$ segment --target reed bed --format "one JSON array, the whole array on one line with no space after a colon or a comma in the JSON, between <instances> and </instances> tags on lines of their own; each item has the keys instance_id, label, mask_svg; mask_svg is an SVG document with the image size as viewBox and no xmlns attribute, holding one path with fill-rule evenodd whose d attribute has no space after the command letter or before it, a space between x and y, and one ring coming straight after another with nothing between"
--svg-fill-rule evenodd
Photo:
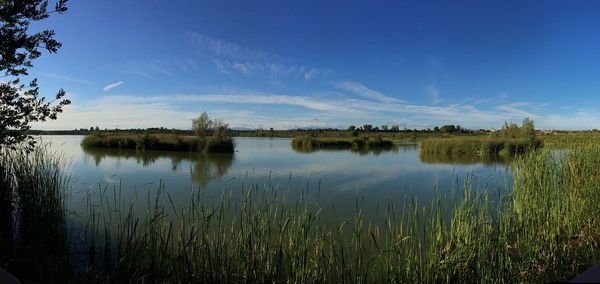
<instances>
[{"instance_id":1,"label":"reed bed","mask_svg":"<svg viewBox=\"0 0 600 284\"><path fill-rule=\"evenodd\" d=\"M584 146L592 144L600 144L600 132L594 131L596 132L577 132L555 133L549 133L539 136L543 141L545 146L556 148L568 148L576 146Z\"/></svg>"},{"instance_id":2,"label":"reed bed","mask_svg":"<svg viewBox=\"0 0 600 284\"><path fill-rule=\"evenodd\" d=\"M186 136L163 134L107 134L99 133L86 136L82 141L82 146L87 147L121 149L152 150L183 151L191 151L209 153L233 153L235 149L235 145L233 141L230 137L225 137L221 138L211 137L202 138L191 136Z\"/></svg>"},{"instance_id":3,"label":"reed bed","mask_svg":"<svg viewBox=\"0 0 600 284\"><path fill-rule=\"evenodd\" d=\"M388 148L392 148L394 145L391 140L386 140L380 137L368 136L370 137L346 138L317 138L309 136L304 136L300 137L297 137L292 140L291 144L294 149L305 151L312 151L318 149L365 149Z\"/></svg>"},{"instance_id":4,"label":"reed bed","mask_svg":"<svg viewBox=\"0 0 600 284\"><path fill-rule=\"evenodd\" d=\"M0 229L0 265L8 271L25 282L32 281L38 281L62 283L72 278L72 266L69 234L67 228L67 214L66 200L68 192L68 177L64 176L65 163L61 155L49 152L45 147L40 147L29 153L4 149L0 158L0 197L3 201L0 210L0 220L2 229Z\"/></svg>"},{"instance_id":5,"label":"reed bed","mask_svg":"<svg viewBox=\"0 0 600 284\"><path fill-rule=\"evenodd\" d=\"M455 137L453 138L434 138L423 140L420 144L421 152L434 154L455 155L467 155L496 156L501 155L510 157L541 148L544 145L540 139L532 138L513 139L484 137L477 138L465 137Z\"/></svg>"},{"instance_id":6,"label":"reed bed","mask_svg":"<svg viewBox=\"0 0 600 284\"><path fill-rule=\"evenodd\" d=\"M208 202L199 191L194 194L187 207L176 209L164 195L163 187L147 203L147 210L143 216L136 215L131 206L118 207L118 197L111 202L103 198L104 209L91 205L88 235L94 242L93 278L104 281L245 282L353 282L358 283L401 282L543 282L569 279L600 260L598 245L600 230L597 221L600 216L598 189L600 185L600 146L573 149L567 152L540 150L516 158L512 163L514 174L513 192L505 192L495 204L485 193L473 190L468 179L462 188L454 188L445 195L438 189L431 203L423 204L408 197L398 205L389 199L383 214L376 220L366 219L358 198L352 215L331 221L318 203L304 199L305 192L291 199L289 191L280 191L274 186L246 185L240 199L224 194L219 198Z\"/></svg>"},{"instance_id":7,"label":"reed bed","mask_svg":"<svg viewBox=\"0 0 600 284\"><path fill-rule=\"evenodd\" d=\"M434 188L435 198L425 204L408 196L402 201L387 200L383 211L373 218L367 218L359 197L351 214L333 218L323 208L329 205L307 198L309 191L322 189L281 189L267 180L264 185L242 184L241 194L224 191L219 197L209 197L201 190L192 190L187 206L175 206L163 185L146 196L143 204L121 198L121 187L100 187L90 194L85 211L70 217L81 222L81 242L74 243L66 232L66 210L63 193L64 183L60 163L45 155L2 157L2 167L11 171L3 180L16 185L12 202L21 224L34 226L23 234L34 254L21 250L26 242L18 238L12 256L32 265L21 270L39 272L53 267L55 277L87 282L203 283L208 282L299 282L306 283L339 282L367 283L396 282L425 283L474 282L543 282L567 280L600 260L599 194L600 182L600 146L590 145L561 151L542 149L517 156L512 162L514 188L493 199L482 190L472 189L469 177L462 186L449 189ZM73 275L66 267L76 260L82 269ZM81 264L74 254L82 256Z\"/></svg>"}]
</instances>

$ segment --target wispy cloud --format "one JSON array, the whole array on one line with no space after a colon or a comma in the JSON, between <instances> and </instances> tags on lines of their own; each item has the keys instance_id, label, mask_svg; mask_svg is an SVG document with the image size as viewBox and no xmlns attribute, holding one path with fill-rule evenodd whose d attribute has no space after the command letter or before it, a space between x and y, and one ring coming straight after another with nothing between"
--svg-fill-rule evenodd
<instances>
[{"instance_id":1,"label":"wispy cloud","mask_svg":"<svg viewBox=\"0 0 600 284\"><path fill-rule=\"evenodd\" d=\"M505 104L499 105L495 108L501 111L511 117L522 117L520 118L528 117L534 119L536 118L536 115L527 111L523 109L523 107L527 107L532 105L531 103L523 102L514 102L516 103Z\"/></svg>"},{"instance_id":2,"label":"wispy cloud","mask_svg":"<svg viewBox=\"0 0 600 284\"><path fill-rule=\"evenodd\" d=\"M217 39L196 33L188 32L187 35L191 40L197 51L203 53L208 54L214 57L213 62L219 72L223 74L230 75L236 73L248 76L263 77L271 81L275 81L283 79L302 79L306 81L325 75L329 72L319 68L306 66L301 64L291 63L292 61L276 54L244 46L239 44Z\"/></svg>"},{"instance_id":3,"label":"wispy cloud","mask_svg":"<svg viewBox=\"0 0 600 284\"><path fill-rule=\"evenodd\" d=\"M119 81L106 85L103 89L104 92L109 91L124 84L124 81Z\"/></svg>"},{"instance_id":4,"label":"wispy cloud","mask_svg":"<svg viewBox=\"0 0 600 284\"><path fill-rule=\"evenodd\" d=\"M342 89L363 97L374 100L387 103L404 103L404 101L394 98L385 95L377 91L373 90L358 82L352 81L345 81L339 82L334 83L335 87Z\"/></svg>"},{"instance_id":5,"label":"wispy cloud","mask_svg":"<svg viewBox=\"0 0 600 284\"><path fill-rule=\"evenodd\" d=\"M427 87L426 87L424 91L424 94L430 98L433 104L438 104L444 101L441 99L440 94L440 92L436 85L431 85Z\"/></svg>"},{"instance_id":6,"label":"wispy cloud","mask_svg":"<svg viewBox=\"0 0 600 284\"><path fill-rule=\"evenodd\" d=\"M280 61L283 59L278 55L247 47L234 43L192 32L185 33L191 40L198 51L210 53L219 58L227 58L248 61Z\"/></svg>"},{"instance_id":7,"label":"wispy cloud","mask_svg":"<svg viewBox=\"0 0 600 284\"><path fill-rule=\"evenodd\" d=\"M135 96L127 95L107 96L84 105L73 105L56 121L38 124L47 129L68 129L86 127L102 123L102 127L153 127L158 126L182 128L189 128L190 119L197 115L199 111L207 111L211 114L226 119L233 127L262 128L272 127L282 129L305 127L337 127L344 128L351 124L364 123L398 125L409 128L420 128L446 124L457 124L469 128L481 128L500 127L504 121L520 122L523 117L532 117L540 128L585 128L600 125L600 112L593 109L576 110L568 116L560 115L542 115L545 106L526 102L506 103L485 108L473 104L425 105L392 100L383 94L367 88L370 92L360 88L362 95L358 98L336 93L318 94L307 96L259 92L248 90L224 89L207 92L187 94L174 94L159 96ZM148 117L148 112L154 115Z\"/></svg>"},{"instance_id":8,"label":"wispy cloud","mask_svg":"<svg viewBox=\"0 0 600 284\"><path fill-rule=\"evenodd\" d=\"M244 62L224 60L215 59L213 62L219 71L224 74L230 75L234 72L248 76L262 77L274 80L279 80L288 78L293 79L303 79L304 81L308 81L314 78L318 77L327 73L326 71L316 68L311 68L301 65L290 65L274 62Z\"/></svg>"},{"instance_id":9,"label":"wispy cloud","mask_svg":"<svg viewBox=\"0 0 600 284\"><path fill-rule=\"evenodd\" d=\"M213 62L219 71L220 72L227 75L231 75L231 72L227 70L224 64L221 60L217 59L214 59Z\"/></svg>"},{"instance_id":10,"label":"wispy cloud","mask_svg":"<svg viewBox=\"0 0 600 284\"><path fill-rule=\"evenodd\" d=\"M50 78L64 81L73 83L84 84L94 84L92 81L84 79L77 78L69 76L57 74L46 72L39 72L38 74L42 76Z\"/></svg>"},{"instance_id":11,"label":"wispy cloud","mask_svg":"<svg viewBox=\"0 0 600 284\"><path fill-rule=\"evenodd\" d=\"M176 68L181 68L182 65L187 67L188 66L193 68L195 63L189 61L173 62L157 59L146 59L144 60L131 60L124 63L119 66L118 71L122 73L130 74L144 77L149 79L153 79L157 76L173 76L173 70L179 70ZM181 71L187 71L186 69Z\"/></svg>"}]
</instances>

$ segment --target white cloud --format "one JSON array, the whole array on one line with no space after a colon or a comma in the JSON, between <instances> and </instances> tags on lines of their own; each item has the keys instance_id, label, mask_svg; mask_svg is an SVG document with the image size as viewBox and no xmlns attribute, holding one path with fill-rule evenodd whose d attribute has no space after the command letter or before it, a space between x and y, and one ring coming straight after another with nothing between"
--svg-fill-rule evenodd
<instances>
[{"instance_id":1,"label":"white cloud","mask_svg":"<svg viewBox=\"0 0 600 284\"><path fill-rule=\"evenodd\" d=\"M188 32L187 35L199 52L207 52L219 58L225 58L250 61L266 61L281 60L282 58L278 55L247 47L234 43L218 39L192 32Z\"/></svg>"},{"instance_id":2,"label":"white cloud","mask_svg":"<svg viewBox=\"0 0 600 284\"><path fill-rule=\"evenodd\" d=\"M109 91L124 84L124 81L119 81L106 85L103 89L104 92Z\"/></svg>"},{"instance_id":3,"label":"white cloud","mask_svg":"<svg viewBox=\"0 0 600 284\"><path fill-rule=\"evenodd\" d=\"M188 68L197 68L194 61L186 61L182 62L161 60L159 59L145 59L143 60L131 60L123 63L118 66L118 72L125 73L144 77L149 79L153 79L157 76L172 76L175 70L180 70L186 72Z\"/></svg>"},{"instance_id":4,"label":"white cloud","mask_svg":"<svg viewBox=\"0 0 600 284\"><path fill-rule=\"evenodd\" d=\"M305 73L304 72L304 76L305 80L309 80L318 76L323 72L318 69L314 68L311 69Z\"/></svg>"},{"instance_id":5,"label":"white cloud","mask_svg":"<svg viewBox=\"0 0 600 284\"><path fill-rule=\"evenodd\" d=\"M86 84L92 84L94 83L88 80L82 79L81 79L63 75L45 72L39 72L38 74L42 76L50 78L69 82L73 83Z\"/></svg>"},{"instance_id":6,"label":"white cloud","mask_svg":"<svg viewBox=\"0 0 600 284\"><path fill-rule=\"evenodd\" d=\"M511 117L522 117L520 118L528 117L534 119L536 118L536 115L527 111L522 108L533 105L531 103L521 102L517 102L515 103L506 104L498 105L496 108Z\"/></svg>"},{"instance_id":7,"label":"white cloud","mask_svg":"<svg viewBox=\"0 0 600 284\"><path fill-rule=\"evenodd\" d=\"M229 75L233 72L239 73L248 76L257 76L266 78L270 80L276 80L289 78L294 79L302 78L306 81L319 77L327 73L326 71L316 68L309 68L303 65L289 64L285 64L277 62L236 61L224 60L218 59L214 59L213 62L217 68L221 73Z\"/></svg>"},{"instance_id":8,"label":"white cloud","mask_svg":"<svg viewBox=\"0 0 600 284\"><path fill-rule=\"evenodd\" d=\"M220 72L227 75L231 75L231 73L226 67L222 61L218 59L214 59L213 62L217 68Z\"/></svg>"},{"instance_id":9,"label":"white cloud","mask_svg":"<svg viewBox=\"0 0 600 284\"><path fill-rule=\"evenodd\" d=\"M287 59L275 54L252 48L246 47L242 45L210 37L196 33L188 32L187 34L198 51L203 53L207 53L215 57L213 61L219 72L228 75L234 72L250 76L261 76L266 78L271 81L286 78L302 78L307 81L327 73L326 71L313 67L309 67L299 64L293 64Z\"/></svg>"},{"instance_id":10,"label":"white cloud","mask_svg":"<svg viewBox=\"0 0 600 284\"><path fill-rule=\"evenodd\" d=\"M440 92L436 85L431 85L426 88L425 87L424 94L427 96L432 100L433 104L438 104L442 102L444 102L443 101L440 96Z\"/></svg>"},{"instance_id":11,"label":"white cloud","mask_svg":"<svg viewBox=\"0 0 600 284\"><path fill-rule=\"evenodd\" d=\"M403 101L395 98L389 97L381 93L371 89L362 84L358 82L352 81L343 81L341 82L337 82L334 84L337 88L348 91L366 98L376 100L381 102L390 103L404 103Z\"/></svg>"},{"instance_id":12,"label":"white cloud","mask_svg":"<svg viewBox=\"0 0 600 284\"><path fill-rule=\"evenodd\" d=\"M433 125L456 124L469 128L481 128L500 127L504 121L520 122L525 117L533 118L539 128L583 129L592 128L600 128L600 112L592 109L579 110L568 115L543 115L536 112L545 110L543 105L521 102L506 103L489 108L482 108L472 104L457 104L432 106L397 102L369 93L361 98L350 98L340 94L330 93L326 96L303 96L255 92L246 90L222 89L217 91L194 94L180 94L147 97L122 95L114 96L107 96L84 105L73 105L66 108L57 121L33 124L34 128L49 129L62 129L87 128L98 125L104 128L119 128L170 127L186 129L190 127L190 119L196 116L202 111L208 111L210 115L223 118L233 127L286 129L302 127L335 127L344 128L351 124L371 123L376 124L399 124L408 128L425 128ZM271 107L277 105L293 107L289 108Z\"/></svg>"}]
</instances>

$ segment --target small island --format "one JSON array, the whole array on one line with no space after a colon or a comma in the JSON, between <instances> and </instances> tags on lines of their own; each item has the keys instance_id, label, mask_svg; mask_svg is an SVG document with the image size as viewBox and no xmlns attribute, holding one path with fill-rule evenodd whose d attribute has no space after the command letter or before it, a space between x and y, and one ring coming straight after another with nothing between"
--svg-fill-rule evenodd
<instances>
[{"instance_id":1,"label":"small island","mask_svg":"<svg viewBox=\"0 0 600 284\"><path fill-rule=\"evenodd\" d=\"M514 123L507 123L498 131L491 136L487 137L462 137L440 138L431 138L424 140L420 143L420 147L421 153L444 155L478 155L481 157L488 157L499 156L510 157L543 147L543 142L535 136L535 129L533 121L526 117L520 127Z\"/></svg>"},{"instance_id":2,"label":"small island","mask_svg":"<svg viewBox=\"0 0 600 284\"><path fill-rule=\"evenodd\" d=\"M293 139L291 143L293 148L308 151L316 149L353 149L358 150L362 149L385 148L390 148L394 145L392 141L383 139L381 136L374 136L350 138L317 138L309 136L301 136Z\"/></svg>"},{"instance_id":3,"label":"small island","mask_svg":"<svg viewBox=\"0 0 600 284\"><path fill-rule=\"evenodd\" d=\"M192 128L195 136L186 136L178 134L151 134L147 132L133 133L109 133L102 132L97 129L94 133L85 137L80 144L84 147L122 149L151 150L184 151L208 153L233 153L235 150L235 144L229 133L229 125L220 119L212 119L204 112L197 118L192 120Z\"/></svg>"}]
</instances>

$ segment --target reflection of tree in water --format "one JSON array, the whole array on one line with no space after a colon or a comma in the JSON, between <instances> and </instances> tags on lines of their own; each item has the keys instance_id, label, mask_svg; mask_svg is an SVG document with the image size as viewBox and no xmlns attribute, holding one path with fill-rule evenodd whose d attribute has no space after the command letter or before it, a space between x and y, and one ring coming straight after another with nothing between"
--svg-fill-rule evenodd
<instances>
[{"instance_id":1,"label":"reflection of tree in water","mask_svg":"<svg viewBox=\"0 0 600 284\"><path fill-rule=\"evenodd\" d=\"M193 180L203 187L207 185L210 180L217 179L225 175L233 163L234 157L234 153L207 153L166 151L144 151L125 149L112 149L83 147L84 152L94 160L97 167L104 158L128 159L133 159L144 167L148 167L160 159L170 159L172 171L176 171L180 168L182 161L189 161L191 165L190 171Z\"/></svg>"},{"instance_id":2,"label":"reflection of tree in water","mask_svg":"<svg viewBox=\"0 0 600 284\"><path fill-rule=\"evenodd\" d=\"M203 157L194 161L195 162L194 166L192 170L192 177L199 185L203 187L207 185L210 180L217 179L223 177L227 172L233 163L234 157L234 153L214 153L212 154L208 153L199 155Z\"/></svg>"},{"instance_id":3,"label":"reflection of tree in water","mask_svg":"<svg viewBox=\"0 0 600 284\"><path fill-rule=\"evenodd\" d=\"M343 151L350 151L357 154L361 156L372 154L377 156L385 152L399 152L399 147L396 145L385 147L354 147L338 146L316 147L312 147L308 148L300 146L294 145L292 143L292 149L297 152L300 153L328 152Z\"/></svg>"},{"instance_id":4,"label":"reflection of tree in water","mask_svg":"<svg viewBox=\"0 0 600 284\"><path fill-rule=\"evenodd\" d=\"M465 165L481 163L485 165L506 164L507 160L501 156L488 156L482 155L482 156L474 154L472 155L461 155L451 154L422 152L422 150L419 154L420 160L425 163L434 164L456 164Z\"/></svg>"}]
</instances>

